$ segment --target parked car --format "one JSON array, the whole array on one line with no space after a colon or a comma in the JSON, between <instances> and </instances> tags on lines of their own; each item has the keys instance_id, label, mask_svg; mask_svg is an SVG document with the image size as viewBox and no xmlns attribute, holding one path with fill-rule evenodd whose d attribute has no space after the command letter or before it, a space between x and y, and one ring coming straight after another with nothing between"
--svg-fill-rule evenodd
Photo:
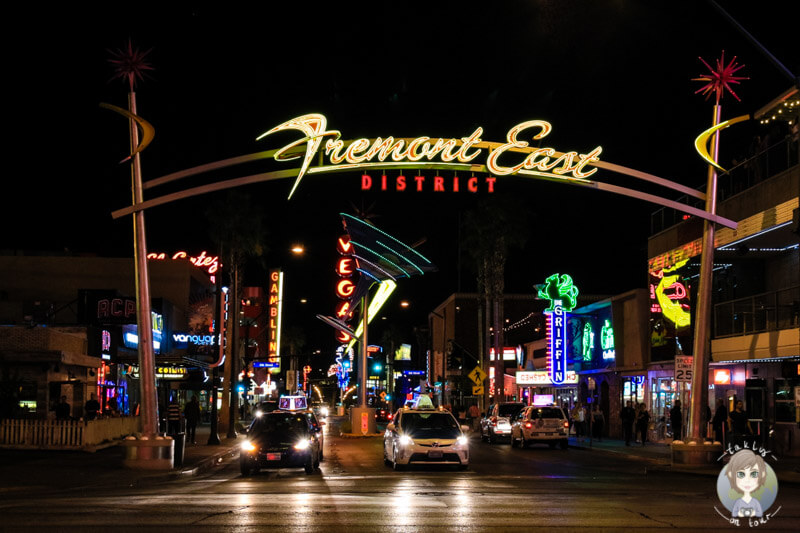
<instances>
[{"instance_id":1,"label":"parked car","mask_svg":"<svg viewBox=\"0 0 800 533\"><path fill-rule=\"evenodd\" d=\"M319 469L320 442L306 413L300 412L273 411L256 418L248 429L246 440L241 444L240 457L240 468L242 476L246 476L263 468L283 468L302 467L308 475Z\"/></svg>"},{"instance_id":2,"label":"parked car","mask_svg":"<svg viewBox=\"0 0 800 533\"><path fill-rule=\"evenodd\" d=\"M463 469L469 466L469 442L466 434L468 427L459 425L452 413L431 407L420 409L401 408L394 414L394 421L388 424L384 436L384 462L388 465L392 465L395 470L399 470L410 464L432 464L455 465Z\"/></svg>"},{"instance_id":3,"label":"parked car","mask_svg":"<svg viewBox=\"0 0 800 533\"><path fill-rule=\"evenodd\" d=\"M521 402L506 402L491 405L485 416L481 421L481 436L482 440L486 440L490 443L495 443L499 437L510 442L511 434L511 421L526 405Z\"/></svg>"},{"instance_id":4,"label":"parked car","mask_svg":"<svg viewBox=\"0 0 800 533\"><path fill-rule=\"evenodd\" d=\"M514 419L512 425L511 442L512 448L519 444L522 448L534 443L546 443L552 448L559 444L565 450L568 446L569 421L566 414L560 406L555 405L547 406L527 406Z\"/></svg>"}]
</instances>

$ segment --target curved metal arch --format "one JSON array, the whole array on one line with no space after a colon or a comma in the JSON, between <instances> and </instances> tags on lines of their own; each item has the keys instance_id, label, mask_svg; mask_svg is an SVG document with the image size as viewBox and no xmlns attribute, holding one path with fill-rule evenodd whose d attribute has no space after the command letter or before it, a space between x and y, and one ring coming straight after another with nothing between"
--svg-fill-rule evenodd
<instances>
[{"instance_id":1,"label":"curved metal arch","mask_svg":"<svg viewBox=\"0 0 800 533\"><path fill-rule=\"evenodd\" d=\"M539 171L521 169L512 175L592 188L654 203L734 229L738 226L736 222L698 208L652 194L629 188L584 178L572 178ZM299 176L301 169L295 168L256 174L195 187L147 200L112 212L112 217L116 219L139 211L207 193L252 184ZM323 154L319 153L319 166L308 167L307 174L320 174L350 172L359 169L387 169L444 170L483 173L490 173L485 165L468 163L424 162L386 162L328 165L323 165ZM144 183L142 188L149 189L182 179L237 165L275 157L275 154L300 156L305 151L298 141L289 149L279 149L263 151L218 161L169 174ZM705 194L697 190L651 174L603 161L593 161L589 165L602 169L626 175L704 200ZM500 147L502 143L482 141L474 144L474 148L493 150ZM515 147L507 150L520 153L532 153L537 149L532 147L520 148ZM703 132L696 142L702 144L715 130ZM749 117L737 117L719 126L726 127ZM413 138L394 138L410 142ZM561 157L564 153L554 152L555 157ZM436 142L438 138L431 138L430 142ZM345 141L346 146L355 141Z\"/></svg>"}]
</instances>

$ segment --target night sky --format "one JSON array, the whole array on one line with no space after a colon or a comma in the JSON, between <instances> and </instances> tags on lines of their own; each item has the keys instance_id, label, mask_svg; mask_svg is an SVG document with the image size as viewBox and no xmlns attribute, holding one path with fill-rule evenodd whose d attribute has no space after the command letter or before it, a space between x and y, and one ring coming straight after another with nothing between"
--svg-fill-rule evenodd
<instances>
[{"instance_id":1,"label":"night sky","mask_svg":"<svg viewBox=\"0 0 800 533\"><path fill-rule=\"evenodd\" d=\"M698 56L713 64L724 49L727 63L735 55L749 79L734 88L742 102L728 95L723 101L723 119L754 111L792 84L708 2L640 2L555 0L516 2L325 3L265 3L260 7L233 7L224 3L160 2L157 7L130 3L129 14L113 2L94 8L73 5L8 14L8 24L23 29L15 39L6 38L6 129L16 138L6 154L2 249L131 256L132 233L130 220L112 220L110 212L130 204L130 167L118 164L129 148L125 119L98 106L102 101L126 108L126 85L113 77L109 51L124 48L129 40L145 51L154 70L137 87L138 112L156 128L155 141L142 155L144 181L212 161L280 147L298 137L287 134L256 142L256 136L293 117L312 112L322 113L345 140L361 137L464 137L483 126L483 140L503 142L512 125L538 118L554 125L545 143L561 151L603 148L601 159L695 187L705 182L705 167L693 149L693 138L712 123L712 103L694 92L703 85L691 79L707 71ZM270 251L266 262L295 272L305 285L286 285L309 299L308 316L333 312L334 241L341 233L340 212L368 211L377 226L416 248L439 266L439 272L401 282L395 300L410 299L415 321L456 291L474 291L475 281L465 251L459 252L459 219L486 194L361 192L359 173L306 177L291 201L286 201L293 179L241 188L267 215ZM497 194L515 197L526 204L533 226L526 248L512 251L507 268L506 292L527 294L551 272L569 272L582 292L611 295L646 285L646 244L655 205L606 193L507 176L498 180ZM154 209L146 214L149 251L213 251L204 214L214 200L213 193ZM780 13L781 2L719 2L792 72L800 72L793 19ZM601 171L594 178L675 198L679 194L639 184L624 176ZM232 167L212 178L232 178L279 168L269 160L262 166ZM310 251L301 261L285 252L293 242L303 242ZM743 147L723 140L723 162ZM329 327L312 320L326 342L334 337Z\"/></svg>"}]
</instances>

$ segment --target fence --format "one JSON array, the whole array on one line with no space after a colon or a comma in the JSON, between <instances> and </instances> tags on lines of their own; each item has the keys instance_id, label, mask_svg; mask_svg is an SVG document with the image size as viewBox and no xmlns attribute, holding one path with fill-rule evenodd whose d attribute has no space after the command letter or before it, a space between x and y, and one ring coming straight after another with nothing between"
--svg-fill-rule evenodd
<instances>
[{"instance_id":1,"label":"fence","mask_svg":"<svg viewBox=\"0 0 800 533\"><path fill-rule=\"evenodd\" d=\"M117 440L140 431L140 417L114 417L88 421L80 420L40 420L10 419L0 420L0 448L27 449L71 450L95 451L105 445L112 445Z\"/></svg>"},{"instance_id":2,"label":"fence","mask_svg":"<svg viewBox=\"0 0 800 533\"><path fill-rule=\"evenodd\" d=\"M715 318L714 322L715 330L714 338L743 335L796 327L800 324L800 285L781 290L716 304L714 308Z\"/></svg>"},{"instance_id":3,"label":"fence","mask_svg":"<svg viewBox=\"0 0 800 533\"><path fill-rule=\"evenodd\" d=\"M795 138L787 137L766 148L759 150L756 154L741 162L735 162L733 166L726 171L719 173L717 187L717 202L720 203L729 198L796 165L800 162L800 142ZM686 215L672 208L663 207L651 214L651 229L650 234L654 235L675 225L685 220ZM705 209L705 201L692 196L680 196L676 201L696 208ZM704 183L696 189L705 192L706 184Z\"/></svg>"}]
</instances>

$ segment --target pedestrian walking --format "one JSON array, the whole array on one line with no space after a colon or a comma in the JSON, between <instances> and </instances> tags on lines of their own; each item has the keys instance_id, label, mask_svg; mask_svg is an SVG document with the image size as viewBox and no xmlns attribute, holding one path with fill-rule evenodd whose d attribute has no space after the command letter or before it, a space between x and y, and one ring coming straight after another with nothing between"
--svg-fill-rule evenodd
<instances>
[{"instance_id":1,"label":"pedestrian walking","mask_svg":"<svg viewBox=\"0 0 800 533\"><path fill-rule=\"evenodd\" d=\"M584 440L585 432L586 412L582 402L577 402L572 411L571 416L575 430L576 438L578 442L582 442Z\"/></svg>"},{"instance_id":2,"label":"pedestrian walking","mask_svg":"<svg viewBox=\"0 0 800 533\"><path fill-rule=\"evenodd\" d=\"M71 407L67 400L67 396L62 396L59 403L57 405L55 411L57 420L69 420L71 417Z\"/></svg>"},{"instance_id":3,"label":"pedestrian walking","mask_svg":"<svg viewBox=\"0 0 800 533\"><path fill-rule=\"evenodd\" d=\"M166 415L167 423L167 434L174 435L180 432L182 414L176 398L172 399L168 407Z\"/></svg>"},{"instance_id":4,"label":"pedestrian walking","mask_svg":"<svg viewBox=\"0 0 800 533\"><path fill-rule=\"evenodd\" d=\"M473 403L469 408L467 412L467 416L468 422L471 427L473 431L477 431L477 425L479 421L480 417L480 413L477 404Z\"/></svg>"},{"instance_id":5,"label":"pedestrian walking","mask_svg":"<svg viewBox=\"0 0 800 533\"><path fill-rule=\"evenodd\" d=\"M637 433L639 433L641 437L642 446L645 446L647 441L647 434L649 427L650 416L645 404L640 402L638 412L636 418L636 427Z\"/></svg>"},{"instance_id":6,"label":"pedestrian walking","mask_svg":"<svg viewBox=\"0 0 800 533\"><path fill-rule=\"evenodd\" d=\"M750 424L746 413L744 410L743 401L737 400L734 411L731 412L728 417L728 424L729 432L734 443L741 446L746 442L747 438L752 435L752 428Z\"/></svg>"},{"instance_id":7,"label":"pedestrian walking","mask_svg":"<svg viewBox=\"0 0 800 533\"><path fill-rule=\"evenodd\" d=\"M676 399L674 404L670 411L670 419L674 441L682 441L682 418L683 416L681 406L681 401L678 399Z\"/></svg>"},{"instance_id":8,"label":"pedestrian walking","mask_svg":"<svg viewBox=\"0 0 800 533\"><path fill-rule=\"evenodd\" d=\"M84 406L85 416L87 420L94 420L97 416L100 409L100 403L95 399L95 394L91 394L89 400L87 400Z\"/></svg>"},{"instance_id":9,"label":"pedestrian walking","mask_svg":"<svg viewBox=\"0 0 800 533\"><path fill-rule=\"evenodd\" d=\"M626 446L630 446L633 435L634 425L636 417L636 412L633 406L633 402L629 400L621 412L621 418Z\"/></svg>"},{"instance_id":10,"label":"pedestrian walking","mask_svg":"<svg viewBox=\"0 0 800 533\"><path fill-rule=\"evenodd\" d=\"M712 420L712 424L714 432L714 438L716 442L722 443L724 448L724 428L727 422L728 415L724 400L719 398L716 403L716 409Z\"/></svg>"},{"instance_id":11,"label":"pedestrian walking","mask_svg":"<svg viewBox=\"0 0 800 533\"><path fill-rule=\"evenodd\" d=\"M186 422L187 440L196 445L196 428L201 415L199 403L196 396L193 396L190 402L186 406L184 410L184 415Z\"/></svg>"},{"instance_id":12,"label":"pedestrian walking","mask_svg":"<svg viewBox=\"0 0 800 533\"><path fill-rule=\"evenodd\" d=\"M592 423L593 435L598 441L602 441L602 438L604 429L605 419L603 411L599 407L598 405L594 405L592 412Z\"/></svg>"}]
</instances>

